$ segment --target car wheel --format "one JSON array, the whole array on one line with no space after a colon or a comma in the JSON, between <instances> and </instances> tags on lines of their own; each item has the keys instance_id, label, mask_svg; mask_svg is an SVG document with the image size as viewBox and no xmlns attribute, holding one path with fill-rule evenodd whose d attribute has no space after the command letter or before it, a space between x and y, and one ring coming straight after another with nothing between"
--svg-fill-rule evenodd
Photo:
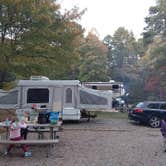
<instances>
[{"instance_id":1,"label":"car wheel","mask_svg":"<svg viewBox=\"0 0 166 166\"><path fill-rule=\"evenodd\" d=\"M160 125L160 118L156 116L152 116L149 120L149 125L154 128L158 128Z\"/></svg>"}]
</instances>

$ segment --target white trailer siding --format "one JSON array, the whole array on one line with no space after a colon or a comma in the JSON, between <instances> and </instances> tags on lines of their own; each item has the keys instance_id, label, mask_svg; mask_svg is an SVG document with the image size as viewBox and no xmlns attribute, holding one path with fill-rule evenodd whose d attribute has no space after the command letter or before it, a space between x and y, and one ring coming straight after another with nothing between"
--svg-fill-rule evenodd
<instances>
[{"instance_id":1,"label":"white trailer siding","mask_svg":"<svg viewBox=\"0 0 166 166\"><path fill-rule=\"evenodd\" d=\"M63 119L74 120L79 120L81 116L80 111L82 109L88 109L88 111L96 109L96 110L103 109L108 109L112 108L112 92L97 90L90 89L85 87L80 84L80 81L76 80L51 80L45 79L43 80L20 80L18 84L17 91L18 89L18 94L15 99L16 99L17 103L17 110L28 110L26 109L31 110L32 104L36 104L38 109L46 109L60 111ZM0 103L0 109L2 105ZM1 102L1 98L0 96L0 100ZM1 96L4 97L6 96Z\"/></svg>"}]
</instances>

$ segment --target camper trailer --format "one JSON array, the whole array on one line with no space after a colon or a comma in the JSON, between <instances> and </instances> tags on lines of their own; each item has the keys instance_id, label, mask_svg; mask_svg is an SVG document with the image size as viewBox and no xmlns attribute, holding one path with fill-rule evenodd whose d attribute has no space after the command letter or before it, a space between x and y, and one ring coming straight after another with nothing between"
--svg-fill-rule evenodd
<instances>
[{"instance_id":1,"label":"camper trailer","mask_svg":"<svg viewBox=\"0 0 166 166\"><path fill-rule=\"evenodd\" d=\"M88 88L99 90L106 91L112 91L112 97L115 98L122 96L125 94L125 90L122 82L116 82L113 80L108 81L110 82L84 82L81 84Z\"/></svg>"},{"instance_id":2,"label":"camper trailer","mask_svg":"<svg viewBox=\"0 0 166 166\"><path fill-rule=\"evenodd\" d=\"M37 109L44 109L56 111L59 111L63 120L80 120L81 118L81 112L82 110L86 110L90 111L92 110L107 109L111 109L112 107L112 93L111 91L107 92L104 91L102 92L98 90L90 89L81 85L79 80L50 80L44 77L31 77L31 79L29 80L20 80L17 87L18 91L17 110L17 112L23 111L28 109L30 110L32 105L35 104L37 105Z\"/></svg>"}]
</instances>

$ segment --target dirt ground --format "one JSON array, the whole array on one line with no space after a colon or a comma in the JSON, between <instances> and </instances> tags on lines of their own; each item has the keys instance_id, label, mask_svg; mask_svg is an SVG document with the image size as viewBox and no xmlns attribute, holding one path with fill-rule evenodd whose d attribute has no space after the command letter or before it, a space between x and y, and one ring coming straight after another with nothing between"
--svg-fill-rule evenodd
<instances>
[{"instance_id":1,"label":"dirt ground","mask_svg":"<svg viewBox=\"0 0 166 166\"><path fill-rule=\"evenodd\" d=\"M49 157L46 156L47 147L38 147L30 146L29 149L32 153L32 157L26 158L22 157L22 153L21 149L13 149L9 155L5 157L0 157L0 166L15 166L19 165L28 166L89 166L153 166L166 166L166 153L163 152L162 143L162 138L159 129L153 129L149 127L145 126L138 125L130 123L125 119L95 119L89 122L83 121L79 123L66 123L63 125L64 129L63 132L58 132L60 142L53 148Z\"/></svg>"}]
</instances>

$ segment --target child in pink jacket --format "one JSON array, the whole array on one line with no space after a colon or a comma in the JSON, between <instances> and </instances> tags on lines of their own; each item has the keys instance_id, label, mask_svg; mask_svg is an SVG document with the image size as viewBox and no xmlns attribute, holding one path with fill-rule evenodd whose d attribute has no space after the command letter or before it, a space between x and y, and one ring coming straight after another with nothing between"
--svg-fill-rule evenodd
<instances>
[{"instance_id":1,"label":"child in pink jacket","mask_svg":"<svg viewBox=\"0 0 166 166\"><path fill-rule=\"evenodd\" d=\"M18 141L22 139L21 134L21 127L19 123L14 120L16 119L13 119L11 123L10 128L9 137L11 141ZM27 154L31 155L30 154L27 150L27 146L26 145L22 145L21 147L23 151L25 156L27 157L28 156ZM10 152L14 145L12 144L10 144L9 147L8 146L6 153L5 151L5 155L6 155Z\"/></svg>"}]
</instances>

